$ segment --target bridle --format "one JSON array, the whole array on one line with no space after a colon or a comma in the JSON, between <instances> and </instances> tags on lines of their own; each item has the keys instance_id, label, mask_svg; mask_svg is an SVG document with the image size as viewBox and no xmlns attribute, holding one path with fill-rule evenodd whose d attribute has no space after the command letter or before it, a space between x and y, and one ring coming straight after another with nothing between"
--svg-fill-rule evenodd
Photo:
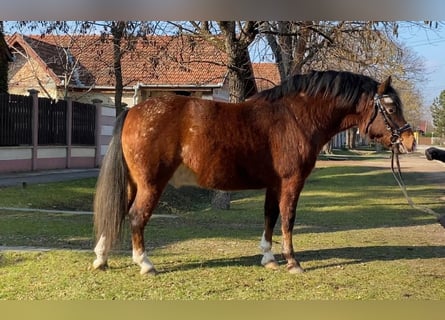
<instances>
[{"instance_id":1,"label":"bridle","mask_svg":"<svg viewBox=\"0 0 445 320\"><path fill-rule=\"evenodd\" d=\"M393 121L391 117L391 113L387 111L386 107L382 104L381 100L385 98L389 98L389 95L380 95L376 93L374 96L374 111L369 122L368 122L365 133L367 134L371 125L374 121L379 113L382 115L385 125L386 129L391 132L391 142L394 147L398 147L402 141L400 136L403 132L411 129L411 126L407 123L400 127Z\"/></svg>"},{"instance_id":2,"label":"bridle","mask_svg":"<svg viewBox=\"0 0 445 320\"><path fill-rule=\"evenodd\" d=\"M427 207L420 205L416 205L408 195L402 174L399 159L399 147L402 141L401 137L400 137L403 132L411 129L411 126L407 123L400 127L391 119L391 114L382 103L381 100L390 96L375 94L374 99L374 111L366 128L366 135L368 132L369 128L380 112L382 116L387 130L391 132L392 155L391 156L391 168L393 175L408 203L411 207L418 210L435 216L438 222L445 228L445 214L442 215Z\"/></svg>"}]
</instances>

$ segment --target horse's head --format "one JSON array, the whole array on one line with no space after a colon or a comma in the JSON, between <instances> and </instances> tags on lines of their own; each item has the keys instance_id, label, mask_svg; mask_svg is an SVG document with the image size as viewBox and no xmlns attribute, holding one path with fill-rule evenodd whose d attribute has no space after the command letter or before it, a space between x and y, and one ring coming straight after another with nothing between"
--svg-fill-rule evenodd
<instances>
[{"instance_id":1,"label":"horse's head","mask_svg":"<svg viewBox=\"0 0 445 320\"><path fill-rule=\"evenodd\" d=\"M415 150L416 143L413 131L411 127L404 118L403 113L403 109L401 101L396 91L391 86L391 77L388 77L388 79L379 85L373 100L373 111L367 124L365 132L369 137L369 138L381 143L388 148L393 148L402 153L410 152Z\"/></svg>"}]
</instances>

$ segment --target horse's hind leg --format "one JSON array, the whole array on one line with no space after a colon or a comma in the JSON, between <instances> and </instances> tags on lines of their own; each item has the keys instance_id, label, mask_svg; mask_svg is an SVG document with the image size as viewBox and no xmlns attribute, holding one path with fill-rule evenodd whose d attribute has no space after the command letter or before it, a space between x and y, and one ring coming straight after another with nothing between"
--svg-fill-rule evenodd
<instances>
[{"instance_id":1,"label":"horse's hind leg","mask_svg":"<svg viewBox=\"0 0 445 320\"><path fill-rule=\"evenodd\" d=\"M108 255L111 249L109 241L107 242L105 237L102 233L94 249L95 255L96 253L96 258L93 263L93 269L100 269L105 270L108 266ZM127 207L127 211L130 208L135 198L136 190L135 186L133 182L129 182L127 186L128 202Z\"/></svg>"},{"instance_id":2,"label":"horse's hind leg","mask_svg":"<svg viewBox=\"0 0 445 320\"><path fill-rule=\"evenodd\" d=\"M153 186L143 186L145 187L138 186L136 197L130 209L129 213L132 235L133 261L141 267L140 274L156 274L157 272L153 264L149 259L145 250L144 233L144 229L152 214L158 202L163 189L161 188Z\"/></svg>"},{"instance_id":3,"label":"horse's hind leg","mask_svg":"<svg viewBox=\"0 0 445 320\"><path fill-rule=\"evenodd\" d=\"M110 248L106 246L106 240L104 235L101 235L94 249L94 253L96 254L96 258L93 263L93 268L95 269L99 269L103 270L107 268L108 266L108 254L110 250Z\"/></svg>"},{"instance_id":4,"label":"horse's hind leg","mask_svg":"<svg viewBox=\"0 0 445 320\"><path fill-rule=\"evenodd\" d=\"M263 255L261 262L261 264L267 268L274 269L278 269L278 265L273 254L271 250L272 246L272 240L273 230L279 215L279 206L277 197L276 192L271 189L267 189L265 199L264 213L265 215L265 227L263 235L260 243L260 247L262 251Z\"/></svg>"}]
</instances>

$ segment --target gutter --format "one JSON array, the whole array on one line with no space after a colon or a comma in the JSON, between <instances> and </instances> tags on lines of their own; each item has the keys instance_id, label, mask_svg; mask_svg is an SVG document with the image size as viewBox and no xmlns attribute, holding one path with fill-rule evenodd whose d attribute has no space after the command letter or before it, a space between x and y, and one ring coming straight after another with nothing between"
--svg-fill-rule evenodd
<instances>
[{"instance_id":1,"label":"gutter","mask_svg":"<svg viewBox=\"0 0 445 320\"><path fill-rule=\"evenodd\" d=\"M214 84L200 85L196 85L192 84L188 85L177 85L161 84L155 85L157 84L149 85L140 83L136 83L138 84L134 86L126 86L122 89L129 91L133 91L137 89L145 88L162 89L193 89L197 90L202 89L210 89L221 88L223 85L223 83ZM74 89L83 89L81 90L87 89L110 90L115 90L115 86L99 86L101 85L93 86L82 85L76 86L71 86L70 84L69 88Z\"/></svg>"}]
</instances>

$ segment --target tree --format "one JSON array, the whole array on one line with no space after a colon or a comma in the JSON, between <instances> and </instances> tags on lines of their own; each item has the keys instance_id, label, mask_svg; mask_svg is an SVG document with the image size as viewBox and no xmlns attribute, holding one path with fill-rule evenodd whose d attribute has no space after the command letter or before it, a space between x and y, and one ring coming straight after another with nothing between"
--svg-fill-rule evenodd
<instances>
[{"instance_id":1,"label":"tree","mask_svg":"<svg viewBox=\"0 0 445 320\"><path fill-rule=\"evenodd\" d=\"M113 68L115 80L115 99L116 117L125 109L122 103L123 88L124 88L122 69L122 58L127 53L134 50L135 40L139 37L145 36L149 29L147 26L150 22L136 21L106 21L104 24L98 22L94 23L103 27L102 34L103 41L109 41L110 35L113 46Z\"/></svg>"},{"instance_id":2,"label":"tree","mask_svg":"<svg viewBox=\"0 0 445 320\"><path fill-rule=\"evenodd\" d=\"M430 108L433 120L433 124L435 128L435 135L439 137L445 137L445 90L443 90L438 97L435 98Z\"/></svg>"},{"instance_id":3,"label":"tree","mask_svg":"<svg viewBox=\"0 0 445 320\"><path fill-rule=\"evenodd\" d=\"M3 21L0 21L0 93L7 93L8 91L8 63L11 59L10 53L5 40L4 38L3 29Z\"/></svg>"},{"instance_id":4,"label":"tree","mask_svg":"<svg viewBox=\"0 0 445 320\"><path fill-rule=\"evenodd\" d=\"M249 46L254 40L258 32L257 23L253 21L242 22L228 21L219 21L218 23L224 38L225 50L228 57L227 68L228 66L229 98L229 102L238 103L243 101L250 96L257 92L256 83L254 77L252 65L249 52Z\"/></svg>"}]
</instances>

